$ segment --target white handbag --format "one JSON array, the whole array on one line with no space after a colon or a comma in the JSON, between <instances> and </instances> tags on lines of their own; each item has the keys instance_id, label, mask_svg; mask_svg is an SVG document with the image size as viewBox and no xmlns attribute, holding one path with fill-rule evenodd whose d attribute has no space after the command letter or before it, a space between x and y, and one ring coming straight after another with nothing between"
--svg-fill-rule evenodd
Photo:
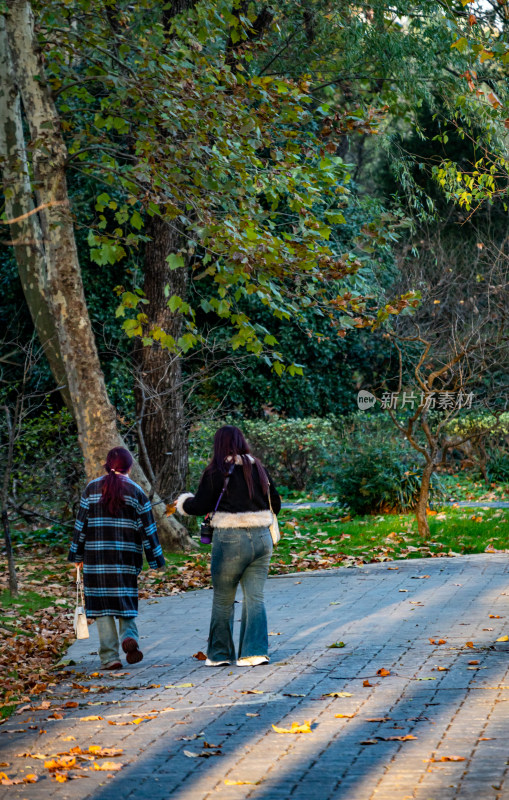
<instances>
[{"instance_id":1,"label":"white handbag","mask_svg":"<svg viewBox=\"0 0 509 800\"><path fill-rule=\"evenodd\" d=\"M272 516L272 521L269 527L274 547L280 541L281 537L279 526L276 514L273 512L270 494L270 481L268 487L268 492L269 506Z\"/></svg>"},{"instance_id":2,"label":"white handbag","mask_svg":"<svg viewBox=\"0 0 509 800\"><path fill-rule=\"evenodd\" d=\"M77 640L89 638L89 633L88 624L85 611L85 606L83 586L83 582L80 573L80 568L76 567L77 574L76 583L76 603L73 626Z\"/></svg>"}]
</instances>

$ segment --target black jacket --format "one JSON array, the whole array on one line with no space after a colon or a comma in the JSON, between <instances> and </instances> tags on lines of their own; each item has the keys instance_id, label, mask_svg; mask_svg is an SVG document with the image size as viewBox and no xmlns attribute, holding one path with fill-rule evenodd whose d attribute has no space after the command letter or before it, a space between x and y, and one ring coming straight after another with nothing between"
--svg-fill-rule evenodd
<instances>
[{"instance_id":1,"label":"black jacket","mask_svg":"<svg viewBox=\"0 0 509 800\"><path fill-rule=\"evenodd\" d=\"M256 466L252 462L253 495L250 499L242 464L237 457L226 491L212 520L213 527L219 528L257 527L268 526L272 520L268 497L263 491ZM177 501L177 510L184 515L204 516L209 513L213 512L224 484L224 475L217 470L202 475L196 495L188 493L180 495ZM278 514L281 508L281 499L269 474L267 473L270 484L270 497L273 513Z\"/></svg>"}]
</instances>

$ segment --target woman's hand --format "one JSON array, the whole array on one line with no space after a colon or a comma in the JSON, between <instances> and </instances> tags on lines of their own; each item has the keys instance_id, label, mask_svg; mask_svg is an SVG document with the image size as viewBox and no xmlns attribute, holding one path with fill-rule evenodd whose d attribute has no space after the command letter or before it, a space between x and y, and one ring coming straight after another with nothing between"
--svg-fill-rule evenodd
<instances>
[{"instance_id":1,"label":"woman's hand","mask_svg":"<svg viewBox=\"0 0 509 800\"><path fill-rule=\"evenodd\" d=\"M75 568L78 569L82 569L83 567L83 562L75 563Z\"/></svg>"}]
</instances>

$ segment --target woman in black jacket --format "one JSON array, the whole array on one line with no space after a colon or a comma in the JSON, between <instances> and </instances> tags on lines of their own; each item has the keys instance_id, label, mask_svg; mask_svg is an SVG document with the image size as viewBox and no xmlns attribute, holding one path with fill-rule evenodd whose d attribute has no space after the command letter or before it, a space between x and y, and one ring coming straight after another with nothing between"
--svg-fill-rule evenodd
<instances>
[{"instance_id":1,"label":"woman in black jacket","mask_svg":"<svg viewBox=\"0 0 509 800\"><path fill-rule=\"evenodd\" d=\"M182 493L177 501L177 510L184 515L203 515L212 514L213 536L211 571L214 594L206 665L211 666L229 665L236 659L233 640L234 599L239 582L244 593L237 666L253 666L269 663L267 621L263 597L273 544L269 527L272 520L272 512L279 513L281 506L280 498L267 472L258 459L252 456L243 434L237 427L226 425L215 433L213 458L203 474L196 495ZM228 478L227 488L221 498L221 493Z\"/></svg>"}]
</instances>

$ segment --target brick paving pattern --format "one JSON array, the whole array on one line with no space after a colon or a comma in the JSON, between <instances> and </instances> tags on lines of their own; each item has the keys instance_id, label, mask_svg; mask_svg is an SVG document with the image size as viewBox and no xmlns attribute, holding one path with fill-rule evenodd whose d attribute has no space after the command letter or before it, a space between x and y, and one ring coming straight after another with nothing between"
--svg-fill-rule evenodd
<instances>
[{"instance_id":1,"label":"brick paving pattern","mask_svg":"<svg viewBox=\"0 0 509 800\"><path fill-rule=\"evenodd\" d=\"M48 719L48 710L15 716L0 728L0 760L11 766L1 768L10 775L34 772L43 777L37 784L0 787L0 800L88 800L210 800L214 798L268 800L502 800L509 800L508 755L509 645L495 640L509 631L509 559L504 553L394 562L274 578L268 581L267 598L272 662L268 667L210 669L191 655L205 648L212 592L204 590L141 603L140 627L145 660L122 676L91 676L98 668L94 626L89 641L75 643L68 654L77 662L67 684L55 689L54 701L77 700L80 707L63 711L64 719ZM50 780L42 762L17 755L25 752L52 754L79 745L83 750L90 745L123 747L122 769L112 777L88 770L86 779L59 784ZM278 734L271 727L311 722L312 733ZM109 725L151 714L155 718L128 725ZM72 680L91 688L87 694L71 687ZM185 755L189 753L220 752L207 758ZM250 782L243 785L226 785L226 780ZM101 715L102 720L82 721L90 715ZM333 692L350 693L342 697L325 696ZM442 757L460 757L465 760L441 761ZM376 674L382 668L391 672L385 677ZM343 640L344 648L328 647Z\"/></svg>"}]
</instances>

